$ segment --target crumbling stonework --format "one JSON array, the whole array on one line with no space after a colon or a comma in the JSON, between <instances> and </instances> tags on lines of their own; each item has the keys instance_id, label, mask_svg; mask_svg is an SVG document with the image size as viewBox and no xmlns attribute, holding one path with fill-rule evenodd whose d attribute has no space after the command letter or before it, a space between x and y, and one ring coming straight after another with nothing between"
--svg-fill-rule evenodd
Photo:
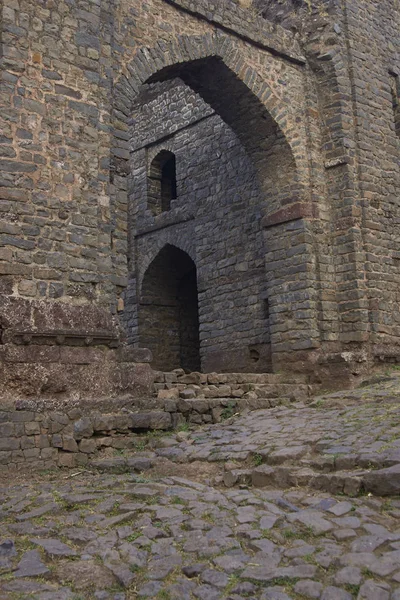
<instances>
[{"instance_id":1,"label":"crumbling stonework","mask_svg":"<svg viewBox=\"0 0 400 600\"><path fill-rule=\"evenodd\" d=\"M117 353L147 347L153 352L153 365L163 370L183 366L189 370L250 371L296 370L326 376L356 374L378 361L398 361L400 336L399 287L399 138L398 133L399 13L391 3L367 1L281 3L281 15L272 2L242 8L229 0L118 0L66 0L58 1L4 0L2 7L2 125L0 141L0 244L1 302L0 309L2 394L26 395L61 394L99 394L142 393L135 371L142 372L148 391L152 386L149 358L120 360ZM73 380L77 364L89 365ZM101 374L103 385L93 387ZM265 19L254 14L261 8ZM35 385L28 387L34 371Z\"/></svg>"}]
</instances>

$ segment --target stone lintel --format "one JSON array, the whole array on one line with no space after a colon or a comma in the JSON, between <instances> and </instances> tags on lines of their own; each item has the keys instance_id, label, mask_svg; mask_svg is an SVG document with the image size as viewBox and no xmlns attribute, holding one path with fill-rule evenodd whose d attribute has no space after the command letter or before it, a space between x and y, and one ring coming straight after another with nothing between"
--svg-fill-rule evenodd
<instances>
[{"instance_id":1,"label":"stone lintel","mask_svg":"<svg viewBox=\"0 0 400 600\"><path fill-rule=\"evenodd\" d=\"M325 162L324 165L326 169L330 169L347 164L351 161L349 156L339 156L341 157L334 158Z\"/></svg>"},{"instance_id":2,"label":"stone lintel","mask_svg":"<svg viewBox=\"0 0 400 600\"><path fill-rule=\"evenodd\" d=\"M288 222L305 218L311 218L315 217L315 211L312 205L300 202L296 202L262 218L262 227L267 228Z\"/></svg>"},{"instance_id":3,"label":"stone lintel","mask_svg":"<svg viewBox=\"0 0 400 600\"><path fill-rule=\"evenodd\" d=\"M190 214L184 216L180 215L175 218L171 214L167 212L168 213L162 213L155 218L155 223L138 229L135 237L137 238L145 235L150 234L165 228L177 225L188 222L194 220L194 215Z\"/></svg>"}]
</instances>

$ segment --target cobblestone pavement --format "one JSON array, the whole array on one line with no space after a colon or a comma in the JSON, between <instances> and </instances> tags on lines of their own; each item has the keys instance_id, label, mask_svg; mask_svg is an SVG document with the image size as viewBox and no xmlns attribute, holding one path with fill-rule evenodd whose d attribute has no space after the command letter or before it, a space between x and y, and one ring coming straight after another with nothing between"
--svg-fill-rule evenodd
<instances>
[{"instance_id":1,"label":"cobblestone pavement","mask_svg":"<svg viewBox=\"0 0 400 600\"><path fill-rule=\"evenodd\" d=\"M150 469L141 474L106 472L123 464L126 457L111 455L99 459L86 471L61 471L28 476L0 485L0 599L75 600L126 600L138 598L165 600L257 599L262 600L312 599L333 600L400 600L400 501L399 490L400 416L397 380L366 389L320 397L310 406L295 405L228 417L224 423L162 437L146 436L136 456ZM350 487L355 497L320 490L328 486L308 485L306 475L297 486L291 486L286 473L295 469L317 476L337 477L345 468L349 481L363 481L361 486ZM384 498L366 489L367 478L377 474Z\"/></svg>"}]
</instances>

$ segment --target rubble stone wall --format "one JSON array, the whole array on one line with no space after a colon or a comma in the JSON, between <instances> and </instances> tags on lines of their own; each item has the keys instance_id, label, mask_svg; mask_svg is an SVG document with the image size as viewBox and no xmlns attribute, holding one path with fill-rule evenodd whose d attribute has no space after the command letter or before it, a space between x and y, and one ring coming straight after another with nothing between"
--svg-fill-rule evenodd
<instances>
[{"instance_id":1,"label":"rubble stone wall","mask_svg":"<svg viewBox=\"0 0 400 600\"><path fill-rule=\"evenodd\" d=\"M104 414L92 411L90 416L84 416L79 408L62 411L48 411L42 412L25 410L9 411L0 411L0 471L12 471L16 469L29 467L40 470L55 467L73 467L87 465L89 460L99 452L109 449L116 451L135 448L138 441L138 433L148 430L165 430L171 427L172 422L170 413L162 411L134 414Z\"/></svg>"}]
</instances>

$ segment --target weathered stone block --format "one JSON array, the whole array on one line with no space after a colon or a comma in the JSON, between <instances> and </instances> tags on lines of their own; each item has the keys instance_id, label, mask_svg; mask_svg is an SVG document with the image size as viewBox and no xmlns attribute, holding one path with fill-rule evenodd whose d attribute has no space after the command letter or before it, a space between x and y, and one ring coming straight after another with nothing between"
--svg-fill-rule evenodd
<instances>
[{"instance_id":1,"label":"weathered stone block","mask_svg":"<svg viewBox=\"0 0 400 600\"><path fill-rule=\"evenodd\" d=\"M95 452L97 448L95 439L82 439L79 444L79 451L88 454L94 453Z\"/></svg>"},{"instance_id":2,"label":"weathered stone block","mask_svg":"<svg viewBox=\"0 0 400 600\"><path fill-rule=\"evenodd\" d=\"M7 465L10 463L12 455L11 452L1 451L0 454L0 465Z\"/></svg>"},{"instance_id":3,"label":"weathered stone block","mask_svg":"<svg viewBox=\"0 0 400 600\"><path fill-rule=\"evenodd\" d=\"M92 422L89 417L84 417L75 422L73 428L73 435L76 440L80 440L84 438L90 438L93 434L94 431Z\"/></svg>"},{"instance_id":4,"label":"weathered stone block","mask_svg":"<svg viewBox=\"0 0 400 600\"><path fill-rule=\"evenodd\" d=\"M35 436L35 446L39 448L46 448L50 446L49 436L45 434L43 434Z\"/></svg>"},{"instance_id":5,"label":"weathered stone block","mask_svg":"<svg viewBox=\"0 0 400 600\"><path fill-rule=\"evenodd\" d=\"M73 452L78 452L79 450L78 445L76 441L73 437L62 436L62 448L64 451Z\"/></svg>"},{"instance_id":6,"label":"weathered stone block","mask_svg":"<svg viewBox=\"0 0 400 600\"><path fill-rule=\"evenodd\" d=\"M42 448L40 452L40 457L44 460L48 460L57 461L58 457L58 450L55 448Z\"/></svg>"},{"instance_id":7,"label":"weathered stone block","mask_svg":"<svg viewBox=\"0 0 400 600\"><path fill-rule=\"evenodd\" d=\"M16 450L20 448L20 439L8 437L2 437L4 438L0 438L0 451L9 451Z\"/></svg>"},{"instance_id":8,"label":"weathered stone block","mask_svg":"<svg viewBox=\"0 0 400 600\"><path fill-rule=\"evenodd\" d=\"M179 395L181 399L187 400L196 398L196 393L194 389L191 388L187 388L179 392Z\"/></svg>"},{"instance_id":9,"label":"weathered stone block","mask_svg":"<svg viewBox=\"0 0 400 600\"><path fill-rule=\"evenodd\" d=\"M75 455L76 454L70 453L59 452L58 457L58 464L61 468L62 467L72 468L76 466L76 460Z\"/></svg>"},{"instance_id":10,"label":"weathered stone block","mask_svg":"<svg viewBox=\"0 0 400 600\"><path fill-rule=\"evenodd\" d=\"M97 432L102 431L110 431L115 429L115 420L114 415L110 414L105 414L95 413L91 418L93 425L93 430Z\"/></svg>"},{"instance_id":11,"label":"weathered stone block","mask_svg":"<svg viewBox=\"0 0 400 600\"><path fill-rule=\"evenodd\" d=\"M35 422L29 422L25 423L25 431L26 435L30 436L31 435L40 434L40 425L39 423L34 421Z\"/></svg>"},{"instance_id":12,"label":"weathered stone block","mask_svg":"<svg viewBox=\"0 0 400 600\"><path fill-rule=\"evenodd\" d=\"M100 437L102 438L95 437L97 448L104 448L113 446L113 441L114 443L115 438L111 437Z\"/></svg>"},{"instance_id":13,"label":"weathered stone block","mask_svg":"<svg viewBox=\"0 0 400 600\"><path fill-rule=\"evenodd\" d=\"M114 427L116 431L121 432L127 432L131 426L131 420L130 415L125 414L127 415L115 415L114 418Z\"/></svg>"},{"instance_id":14,"label":"weathered stone block","mask_svg":"<svg viewBox=\"0 0 400 600\"><path fill-rule=\"evenodd\" d=\"M11 420L15 422L23 422L34 421L35 417L35 413L30 411L23 411L25 410L19 411L18 410L11 413Z\"/></svg>"},{"instance_id":15,"label":"weathered stone block","mask_svg":"<svg viewBox=\"0 0 400 600\"><path fill-rule=\"evenodd\" d=\"M25 450L26 449L34 448L36 447L35 440L34 436L28 437L30 436L22 436L20 440L21 444L21 449Z\"/></svg>"},{"instance_id":16,"label":"weathered stone block","mask_svg":"<svg viewBox=\"0 0 400 600\"><path fill-rule=\"evenodd\" d=\"M163 389L159 390L157 395L158 399L163 400L174 400L178 399L180 394L178 388L172 388L168 389Z\"/></svg>"},{"instance_id":17,"label":"weathered stone block","mask_svg":"<svg viewBox=\"0 0 400 600\"><path fill-rule=\"evenodd\" d=\"M180 398L177 403L177 408L178 412L180 412L185 415L188 415L192 410L192 403L188 400L186 400L182 398Z\"/></svg>"},{"instance_id":18,"label":"weathered stone block","mask_svg":"<svg viewBox=\"0 0 400 600\"><path fill-rule=\"evenodd\" d=\"M173 400L166 400L164 404L164 409L166 412L173 413L177 411L177 402L176 402Z\"/></svg>"},{"instance_id":19,"label":"weathered stone block","mask_svg":"<svg viewBox=\"0 0 400 600\"><path fill-rule=\"evenodd\" d=\"M252 470L252 483L254 487L261 488L274 484L275 480L275 469L267 465L262 465Z\"/></svg>"},{"instance_id":20,"label":"weathered stone block","mask_svg":"<svg viewBox=\"0 0 400 600\"><path fill-rule=\"evenodd\" d=\"M58 434L55 434L51 436L51 446L55 448L62 448L63 444L62 436Z\"/></svg>"},{"instance_id":21,"label":"weathered stone block","mask_svg":"<svg viewBox=\"0 0 400 600\"><path fill-rule=\"evenodd\" d=\"M154 411L155 412L147 412L137 413L130 415L130 428L135 430L136 429L140 430L142 429L146 430L150 429L161 430L166 430L172 427L171 417L170 413Z\"/></svg>"},{"instance_id":22,"label":"weathered stone block","mask_svg":"<svg viewBox=\"0 0 400 600\"><path fill-rule=\"evenodd\" d=\"M144 363L151 363L152 359L152 355L150 350L142 348L124 347L118 349L117 360L121 362Z\"/></svg>"},{"instance_id":23,"label":"weathered stone block","mask_svg":"<svg viewBox=\"0 0 400 600\"><path fill-rule=\"evenodd\" d=\"M187 416L189 423L191 423L201 425L203 421L202 417L203 416L199 414L194 412L192 413L190 413L188 417Z\"/></svg>"},{"instance_id":24,"label":"weathered stone block","mask_svg":"<svg viewBox=\"0 0 400 600\"><path fill-rule=\"evenodd\" d=\"M218 407L212 408L212 419L213 423L220 423L222 419L223 408L220 406Z\"/></svg>"},{"instance_id":25,"label":"weathered stone block","mask_svg":"<svg viewBox=\"0 0 400 600\"><path fill-rule=\"evenodd\" d=\"M400 463L389 468L371 471L363 476L363 484L366 491L380 496L395 495L400 494Z\"/></svg>"},{"instance_id":26,"label":"weathered stone block","mask_svg":"<svg viewBox=\"0 0 400 600\"><path fill-rule=\"evenodd\" d=\"M234 469L230 470L224 471L223 480L226 487L232 487L235 485L239 485L241 484L246 485L250 485L252 482L252 469Z\"/></svg>"},{"instance_id":27,"label":"weathered stone block","mask_svg":"<svg viewBox=\"0 0 400 600\"><path fill-rule=\"evenodd\" d=\"M0 437L9 437L13 436L15 428L13 423L0 423Z\"/></svg>"},{"instance_id":28,"label":"weathered stone block","mask_svg":"<svg viewBox=\"0 0 400 600\"><path fill-rule=\"evenodd\" d=\"M114 437L110 438L111 440L111 446L116 449L121 449L134 448L135 444L134 443L134 439L132 439L132 436L117 436L119 437Z\"/></svg>"},{"instance_id":29,"label":"weathered stone block","mask_svg":"<svg viewBox=\"0 0 400 600\"><path fill-rule=\"evenodd\" d=\"M88 464L89 458L88 454L82 453L81 453L74 454L74 455L76 462L76 464L80 466L83 466Z\"/></svg>"},{"instance_id":30,"label":"weathered stone block","mask_svg":"<svg viewBox=\"0 0 400 600\"><path fill-rule=\"evenodd\" d=\"M28 448L30 449L25 449L24 448L23 453L25 460L27 460L36 459L40 457L40 449L36 448Z\"/></svg>"}]
</instances>

